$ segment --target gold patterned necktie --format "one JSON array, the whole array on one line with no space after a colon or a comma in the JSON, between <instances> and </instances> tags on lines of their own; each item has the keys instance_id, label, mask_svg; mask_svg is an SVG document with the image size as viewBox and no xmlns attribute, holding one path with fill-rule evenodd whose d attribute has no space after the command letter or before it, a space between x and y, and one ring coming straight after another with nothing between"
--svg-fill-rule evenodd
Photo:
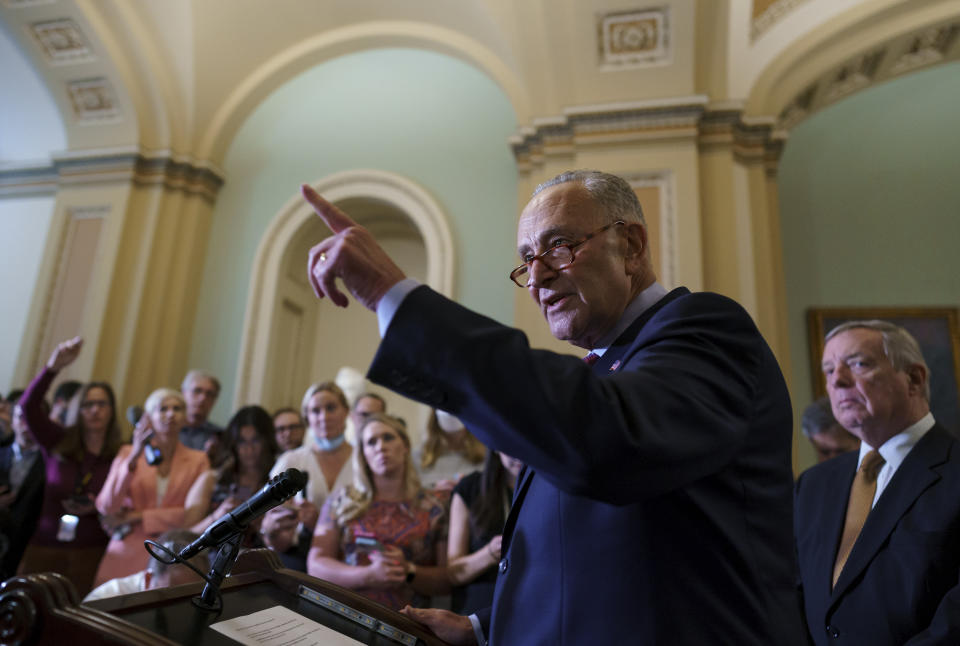
<instances>
[{"instance_id":1,"label":"gold patterned necktie","mask_svg":"<svg viewBox=\"0 0 960 646\"><path fill-rule=\"evenodd\" d=\"M864 457L856 474L851 488L842 538L838 551L833 572L833 585L835 586L838 579L871 509L877 486L877 476L885 461L883 457L875 450L871 450Z\"/></svg>"}]
</instances>

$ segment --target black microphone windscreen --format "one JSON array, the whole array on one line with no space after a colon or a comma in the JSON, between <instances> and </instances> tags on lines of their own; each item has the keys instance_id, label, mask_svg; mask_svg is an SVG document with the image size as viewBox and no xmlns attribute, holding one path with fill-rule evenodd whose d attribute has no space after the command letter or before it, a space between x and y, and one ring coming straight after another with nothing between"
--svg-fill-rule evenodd
<instances>
[{"instance_id":1,"label":"black microphone windscreen","mask_svg":"<svg viewBox=\"0 0 960 646\"><path fill-rule=\"evenodd\" d=\"M126 417L129 422L133 425L137 424L144 413L144 410L141 406L135 405L127 408L126 413Z\"/></svg>"}]
</instances>

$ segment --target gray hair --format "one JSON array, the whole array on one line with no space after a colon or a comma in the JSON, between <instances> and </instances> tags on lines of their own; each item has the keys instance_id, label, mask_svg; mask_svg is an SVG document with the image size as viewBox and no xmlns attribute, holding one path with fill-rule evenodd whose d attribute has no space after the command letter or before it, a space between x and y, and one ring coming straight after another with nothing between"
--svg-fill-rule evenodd
<instances>
[{"instance_id":1,"label":"gray hair","mask_svg":"<svg viewBox=\"0 0 960 646\"><path fill-rule=\"evenodd\" d=\"M144 406L145 412L152 415L155 411L159 409L163 401L168 398L173 398L179 401L182 407L186 408L186 403L181 392L168 388L160 388L153 391L146 400Z\"/></svg>"},{"instance_id":2,"label":"gray hair","mask_svg":"<svg viewBox=\"0 0 960 646\"><path fill-rule=\"evenodd\" d=\"M841 333L852 329L863 328L877 331L881 334L884 353L891 362L895 370L906 371L910 366L918 365L923 367L927 376L924 385L923 394L926 401L930 402L930 372L917 341L907 330L890 322L875 319L867 320L848 321L838 325L828 332L825 338L825 342Z\"/></svg>"},{"instance_id":3,"label":"gray hair","mask_svg":"<svg viewBox=\"0 0 960 646\"><path fill-rule=\"evenodd\" d=\"M801 429L805 437L809 438L829 430L832 427L838 423L833 414L829 397L824 396L811 403L804 409L801 419Z\"/></svg>"},{"instance_id":4,"label":"gray hair","mask_svg":"<svg viewBox=\"0 0 960 646\"><path fill-rule=\"evenodd\" d=\"M629 223L639 223L646 226L641 206L635 192L628 182L619 176L594 170L579 169L565 172L537 186L532 196L535 196L547 188L564 183L575 182L583 186L591 197L600 205L611 221L622 220Z\"/></svg>"},{"instance_id":5,"label":"gray hair","mask_svg":"<svg viewBox=\"0 0 960 646\"><path fill-rule=\"evenodd\" d=\"M207 371L194 369L188 372L181 385L181 390L184 391L188 390L193 382L201 379L205 379L211 381L216 389L218 397L221 389L221 385L218 379L211 373Z\"/></svg>"}]
</instances>

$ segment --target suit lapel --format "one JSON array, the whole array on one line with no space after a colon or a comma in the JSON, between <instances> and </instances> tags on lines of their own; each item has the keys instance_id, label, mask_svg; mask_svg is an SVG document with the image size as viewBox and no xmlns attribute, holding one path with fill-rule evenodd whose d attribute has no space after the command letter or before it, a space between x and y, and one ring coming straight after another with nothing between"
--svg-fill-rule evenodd
<instances>
[{"instance_id":1,"label":"suit lapel","mask_svg":"<svg viewBox=\"0 0 960 646\"><path fill-rule=\"evenodd\" d=\"M940 479L940 475L933 468L944 463L948 455L949 437L941 427L935 426L912 449L896 472L868 517L833 591L834 603L869 564L890 535L897 524L924 491Z\"/></svg>"},{"instance_id":2,"label":"suit lapel","mask_svg":"<svg viewBox=\"0 0 960 646\"><path fill-rule=\"evenodd\" d=\"M622 359L627 350L631 347L645 324L665 305L679 297L690 293L688 289L682 287L674 289L654 304L642 312L614 342L592 367L594 374L601 376L618 371L622 366Z\"/></svg>"},{"instance_id":3,"label":"suit lapel","mask_svg":"<svg viewBox=\"0 0 960 646\"><path fill-rule=\"evenodd\" d=\"M673 290L645 311L624 331L591 368L594 373L599 376L617 371L621 366L620 360L636 338L644 324L664 305L681 296L690 293L688 289L680 287ZM507 554L523 501L528 491L535 474L533 470L524 466L518 477L513 503L502 532L502 554Z\"/></svg>"},{"instance_id":4,"label":"suit lapel","mask_svg":"<svg viewBox=\"0 0 960 646\"><path fill-rule=\"evenodd\" d=\"M502 533L502 543L501 554L506 555L508 551L521 506L534 476L534 471L525 465L518 476L512 505L504 526Z\"/></svg>"},{"instance_id":5,"label":"suit lapel","mask_svg":"<svg viewBox=\"0 0 960 646\"><path fill-rule=\"evenodd\" d=\"M834 476L824 480L822 489L816 493L816 499L825 501L834 500L834 505L823 504L823 516L815 521L819 523L818 544L828 549L817 549L815 559L809 571L814 572L815 580L811 582L817 594L829 599L833 585L832 575L845 521L849 495L856 469L858 457L857 451L837 458L838 464ZM839 497L836 492L847 492Z\"/></svg>"}]
</instances>

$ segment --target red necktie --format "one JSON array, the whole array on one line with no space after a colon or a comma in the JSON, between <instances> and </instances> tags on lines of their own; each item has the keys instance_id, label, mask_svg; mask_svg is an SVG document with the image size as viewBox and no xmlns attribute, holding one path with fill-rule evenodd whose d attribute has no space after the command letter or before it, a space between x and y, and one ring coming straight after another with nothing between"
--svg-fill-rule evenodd
<instances>
[{"instance_id":1,"label":"red necktie","mask_svg":"<svg viewBox=\"0 0 960 646\"><path fill-rule=\"evenodd\" d=\"M601 356L591 352L582 359L588 366L593 366L599 359Z\"/></svg>"}]
</instances>

